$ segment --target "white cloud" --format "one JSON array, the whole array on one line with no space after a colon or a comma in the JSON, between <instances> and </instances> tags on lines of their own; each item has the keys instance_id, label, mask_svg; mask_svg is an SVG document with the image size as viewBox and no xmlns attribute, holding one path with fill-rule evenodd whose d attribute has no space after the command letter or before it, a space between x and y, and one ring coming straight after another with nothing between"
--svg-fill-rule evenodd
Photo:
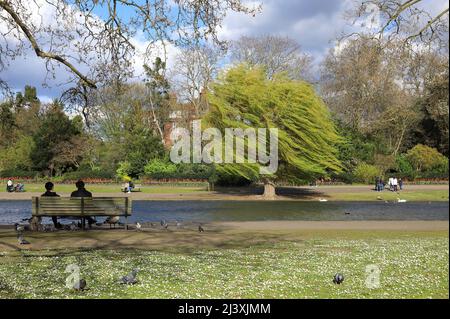
<instances>
[{"instance_id":1,"label":"white cloud","mask_svg":"<svg viewBox=\"0 0 450 319\"><path fill-rule=\"evenodd\" d=\"M353 0L264 0L258 1L247 1L248 5L255 5L262 1L262 13L252 16L241 13L229 12L218 31L220 39L229 40L234 40L243 35L251 35L274 34L288 36L298 41L304 51L312 56L316 64L320 62L328 50L336 44L335 40L348 24L343 15L344 11ZM69 74L65 67L57 66L54 73L55 78L49 81L50 87L43 85L46 72L45 61L35 56L34 52L28 49L23 55L12 61L9 67L1 72L0 77L8 82L14 90L20 90L27 84L37 86L40 95L50 97L56 97L68 87L63 85L57 86L56 84L65 82ZM163 54L160 43L155 44L150 54L146 54L148 44L143 34L138 34L131 40L138 51L133 61L135 71L135 79L142 79L143 63L152 63L155 57ZM425 0L424 3L431 12L438 12L449 5L446 0ZM180 50L169 43L166 47L168 68L173 68L175 57ZM39 13L43 16L43 22L54 24L52 17L52 9L44 6ZM66 24L76 24L78 14L74 14L73 20L64 21ZM45 0L36 0L42 4ZM0 29L4 27L0 22ZM36 24L41 20L35 20Z\"/></svg>"}]
</instances>

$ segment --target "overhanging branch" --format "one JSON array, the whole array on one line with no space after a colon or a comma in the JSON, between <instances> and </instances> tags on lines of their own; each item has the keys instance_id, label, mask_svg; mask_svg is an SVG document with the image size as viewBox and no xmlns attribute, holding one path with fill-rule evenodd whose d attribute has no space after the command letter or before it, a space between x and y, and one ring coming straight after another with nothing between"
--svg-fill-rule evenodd
<instances>
[{"instance_id":1,"label":"overhanging branch","mask_svg":"<svg viewBox=\"0 0 450 319\"><path fill-rule=\"evenodd\" d=\"M31 44L37 56L45 59L49 59L57 61L66 66L88 86L93 88L97 88L96 84L91 80L80 72L77 68L63 57L59 55L44 51L40 48L35 38L30 30L17 14L7 1L0 1L0 7L6 11L10 15L14 21L20 28L24 33L27 38Z\"/></svg>"}]
</instances>

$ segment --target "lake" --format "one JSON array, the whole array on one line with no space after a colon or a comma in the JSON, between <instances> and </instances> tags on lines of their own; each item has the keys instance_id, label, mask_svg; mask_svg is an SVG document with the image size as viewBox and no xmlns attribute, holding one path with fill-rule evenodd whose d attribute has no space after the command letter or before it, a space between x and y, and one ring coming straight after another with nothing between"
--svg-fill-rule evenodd
<instances>
[{"instance_id":1,"label":"lake","mask_svg":"<svg viewBox=\"0 0 450 319\"><path fill-rule=\"evenodd\" d=\"M449 220L449 202L413 202L403 203L367 202L322 202L300 201L137 201L132 201L132 215L128 222L157 222L163 219L170 221L176 220L190 222L239 221L301 220L314 221L381 220ZM31 216L31 200L16 201L0 200L0 224L13 224ZM51 219L44 219L45 224Z\"/></svg>"}]
</instances>

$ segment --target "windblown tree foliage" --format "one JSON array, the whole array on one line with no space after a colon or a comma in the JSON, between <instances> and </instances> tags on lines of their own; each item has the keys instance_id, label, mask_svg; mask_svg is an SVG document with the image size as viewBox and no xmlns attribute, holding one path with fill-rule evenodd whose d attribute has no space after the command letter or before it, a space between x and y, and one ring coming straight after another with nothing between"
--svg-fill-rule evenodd
<instances>
[{"instance_id":1,"label":"windblown tree foliage","mask_svg":"<svg viewBox=\"0 0 450 319\"><path fill-rule=\"evenodd\" d=\"M336 145L340 140L330 119L330 115L325 105L315 92L311 85L301 81L290 80L283 75L275 75L272 80L267 79L264 69L260 68L251 68L244 65L240 65L221 75L217 83L213 84L211 93L208 98L210 105L210 111L204 122L205 126L218 128L224 134L225 128L255 128L278 128L279 160L279 168L275 174L267 175L260 175L259 170L260 164L254 164L247 161L243 164L226 164L218 165L218 171L245 177L246 179L263 181L265 185L265 195L274 195L274 183L281 181L289 181L308 180L327 175L331 172L339 171L341 167L337 157ZM243 140L248 146L248 136ZM269 146L269 133L266 137Z\"/></svg>"}]
</instances>

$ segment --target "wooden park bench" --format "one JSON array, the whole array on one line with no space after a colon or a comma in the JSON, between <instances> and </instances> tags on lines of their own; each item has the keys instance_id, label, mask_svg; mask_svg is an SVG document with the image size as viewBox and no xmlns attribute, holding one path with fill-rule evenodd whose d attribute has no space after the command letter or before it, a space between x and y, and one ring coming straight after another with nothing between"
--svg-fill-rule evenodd
<instances>
[{"instance_id":1,"label":"wooden park bench","mask_svg":"<svg viewBox=\"0 0 450 319\"><path fill-rule=\"evenodd\" d=\"M131 216L131 201L126 197L103 197L81 198L53 197L32 197L32 219L39 219L42 217L51 217L55 216L63 218L70 217L80 218L82 221L82 229L85 229L85 217L92 217L125 216L125 229L127 229L127 217Z\"/></svg>"},{"instance_id":2,"label":"wooden park bench","mask_svg":"<svg viewBox=\"0 0 450 319\"><path fill-rule=\"evenodd\" d=\"M141 190L142 186L140 184L136 184L131 190L131 192L141 192ZM121 188L122 193L123 192L127 192L127 184L123 184Z\"/></svg>"}]
</instances>

